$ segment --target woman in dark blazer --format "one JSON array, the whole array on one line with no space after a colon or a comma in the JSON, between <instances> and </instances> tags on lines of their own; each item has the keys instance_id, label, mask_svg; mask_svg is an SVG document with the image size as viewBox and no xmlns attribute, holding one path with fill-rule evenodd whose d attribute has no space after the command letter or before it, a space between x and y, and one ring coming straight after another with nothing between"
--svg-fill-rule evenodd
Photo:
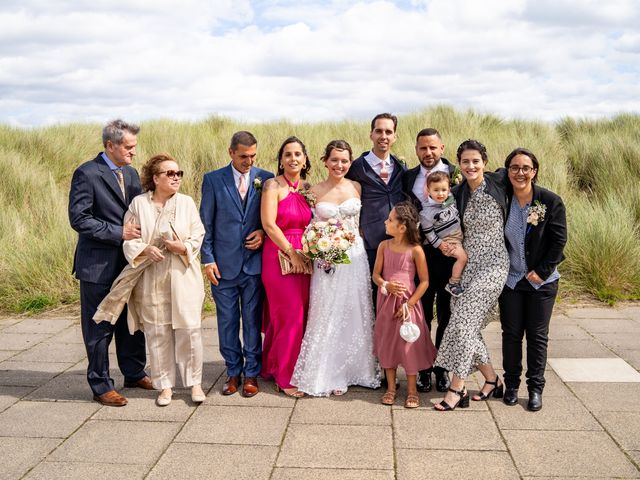
<instances>
[{"instance_id":1,"label":"woman in dark blazer","mask_svg":"<svg viewBox=\"0 0 640 480\"><path fill-rule=\"evenodd\" d=\"M549 324L558 288L559 273L556 266L564 259L563 250L567 240L566 213L562 199L554 193L536 185L539 163L535 155L527 149L517 148L506 157L505 164L510 182L508 215L505 227L505 237L510 260L510 266L507 281L499 300L502 329L502 346L505 389L504 402L508 405L516 405L522 367L522 340L525 333L527 341L527 385L529 393L528 409L533 412L542 409L542 393L545 383L544 373L546 364Z\"/></svg>"}]
</instances>

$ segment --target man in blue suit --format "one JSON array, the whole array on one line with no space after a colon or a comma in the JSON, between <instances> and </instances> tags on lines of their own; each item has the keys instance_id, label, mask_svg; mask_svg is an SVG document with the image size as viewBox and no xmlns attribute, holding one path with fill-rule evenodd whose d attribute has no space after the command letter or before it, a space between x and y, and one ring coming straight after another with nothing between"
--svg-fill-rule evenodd
<instances>
[{"instance_id":1,"label":"man in blue suit","mask_svg":"<svg viewBox=\"0 0 640 480\"><path fill-rule=\"evenodd\" d=\"M139 225L129 224L123 225L124 215L132 199L142 191L138 174L131 164L136 152L138 126L119 120L114 120L105 126L102 134L105 151L77 168L73 175L69 197L69 217L71 226L79 235L75 253L73 271L80 281L81 325L88 358L87 378L94 395L94 400L107 406L125 406L128 400L115 390L114 383L110 376L108 350L111 340L115 334L117 359L126 387L153 389L151 381L144 371L146 360L144 335L140 330L133 335L128 332L126 307L114 325L106 321L97 323L92 319L97 307L109 291L113 282L126 264L122 248L122 241L141 237Z\"/></svg>"},{"instance_id":2,"label":"man in blue suit","mask_svg":"<svg viewBox=\"0 0 640 480\"><path fill-rule=\"evenodd\" d=\"M266 180L273 177L271 173L253 166L256 157L257 141L250 132L240 131L233 134L228 152L232 162L227 166L206 174L203 180L200 213L206 232L201 251L201 260L205 267L205 272L212 285L212 293L216 306L220 351L227 369L227 378L222 391L223 395L233 395L240 387L241 378L243 374L242 395L250 398L259 392L257 377L261 369L262 340L261 335L263 288L261 281L261 248L264 237L260 219L261 187ZM239 340L240 320L241 316L243 345Z\"/></svg>"}]
</instances>

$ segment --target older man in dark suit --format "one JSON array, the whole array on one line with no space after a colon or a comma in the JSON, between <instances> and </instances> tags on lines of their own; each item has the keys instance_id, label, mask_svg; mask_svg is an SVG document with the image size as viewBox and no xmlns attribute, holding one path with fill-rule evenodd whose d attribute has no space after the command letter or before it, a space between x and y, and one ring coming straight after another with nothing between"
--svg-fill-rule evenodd
<instances>
[{"instance_id":1,"label":"older man in dark suit","mask_svg":"<svg viewBox=\"0 0 640 480\"><path fill-rule=\"evenodd\" d=\"M426 190L426 180L431 173L442 171L452 176L455 170L455 166L450 164L442 155L444 151L444 145L439 132L433 128L427 128L420 131L417 135L415 149L420 165L405 172L402 181L402 189L406 196L411 199L420 212L422 204L428 200L428 194ZM451 275L452 268L455 258L446 256L438 249L434 248L430 245L423 245L428 266L429 278L429 287L421 300L424 310L426 323L430 331L433 317L433 310L435 301L438 323L435 340L435 345L438 349L449 320L450 314L450 294L444 289ZM437 391L446 392L449 386L448 372L439 367L434 367ZM418 380L418 390L425 392L432 391L431 370L421 371Z\"/></svg>"},{"instance_id":2,"label":"older man in dark suit","mask_svg":"<svg viewBox=\"0 0 640 480\"><path fill-rule=\"evenodd\" d=\"M102 134L105 151L78 167L73 175L69 197L69 217L71 226L79 235L74 260L73 272L80 281L81 325L88 358L87 379L96 401L106 406L124 406L127 402L126 398L118 393L110 376L108 350L111 340L115 334L117 360L124 377L124 386L153 389L151 382L144 370L146 359L144 335L140 330L131 336L127 324L127 312L126 307L114 325L106 321L97 323L92 319L97 307L109 291L113 282L126 264L122 248L122 241L141 237L139 225L123 224L124 215L132 198L142 192L138 174L131 164L136 152L138 127L120 120L114 120L105 126Z\"/></svg>"}]
</instances>

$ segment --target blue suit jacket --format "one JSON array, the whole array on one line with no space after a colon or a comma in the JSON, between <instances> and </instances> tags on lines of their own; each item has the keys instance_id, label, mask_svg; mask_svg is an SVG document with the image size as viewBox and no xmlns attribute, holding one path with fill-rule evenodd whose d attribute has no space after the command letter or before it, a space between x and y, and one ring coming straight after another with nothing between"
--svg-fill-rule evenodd
<instances>
[{"instance_id":1,"label":"blue suit jacket","mask_svg":"<svg viewBox=\"0 0 640 480\"><path fill-rule=\"evenodd\" d=\"M385 232L384 222L395 204L403 201L402 182L402 177L406 167L395 156L389 155L394 164L393 174L386 185L364 158L370 152L365 152L353 162L346 176L348 179L359 182L362 188L360 225L366 250L375 250L381 241L388 238Z\"/></svg>"},{"instance_id":2,"label":"blue suit jacket","mask_svg":"<svg viewBox=\"0 0 640 480\"><path fill-rule=\"evenodd\" d=\"M100 154L94 159L86 162L77 168L73 174L70 191L68 213L71 226L79 235L75 253L73 271L79 280L95 283L111 284L127 263L122 250L122 235L124 215L131 200L142 192L138 174L132 166L123 166L123 173L127 198L123 197L115 176Z\"/></svg>"},{"instance_id":3,"label":"blue suit jacket","mask_svg":"<svg viewBox=\"0 0 640 480\"><path fill-rule=\"evenodd\" d=\"M262 228L260 216L261 193L254 188L254 179L259 176L263 184L268 179L273 177L272 173L255 167L251 168L246 202L244 206L235 184L231 164L206 174L203 179L200 215L206 231L201 250L201 260L203 264L217 263L222 279L229 280L234 278L242 271L249 275L261 274L261 249L249 250L244 247L245 238L252 232Z\"/></svg>"}]
</instances>

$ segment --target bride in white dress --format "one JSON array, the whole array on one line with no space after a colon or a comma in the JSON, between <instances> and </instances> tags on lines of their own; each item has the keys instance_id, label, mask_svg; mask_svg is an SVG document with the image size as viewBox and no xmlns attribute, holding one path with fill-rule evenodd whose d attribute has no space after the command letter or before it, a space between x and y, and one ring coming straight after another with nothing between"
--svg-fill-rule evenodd
<instances>
[{"instance_id":1,"label":"bride in white dress","mask_svg":"<svg viewBox=\"0 0 640 480\"><path fill-rule=\"evenodd\" d=\"M360 184L344 178L352 162L352 149L346 141L334 140L328 144L322 158L328 171L328 178L310 189L317 199L314 216L322 220L336 218L356 235L356 242L347 252L352 264L336 265L334 273L327 273L321 269L315 268L311 278L310 303L307 325L300 352L291 381L300 391L315 396L343 395L351 384L374 388L378 387L380 383L377 367L373 353L373 326L374 318L369 269L363 241L359 234Z\"/></svg>"}]
</instances>

